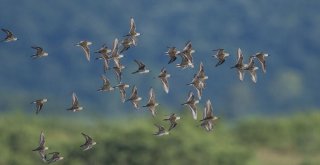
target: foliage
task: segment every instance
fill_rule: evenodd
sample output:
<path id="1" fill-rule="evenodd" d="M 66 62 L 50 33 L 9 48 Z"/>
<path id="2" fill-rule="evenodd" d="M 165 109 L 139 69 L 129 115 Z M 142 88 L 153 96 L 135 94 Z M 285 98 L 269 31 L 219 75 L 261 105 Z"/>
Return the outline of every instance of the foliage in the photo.
<path id="1" fill-rule="evenodd" d="M 156 121 L 144 118 L 138 118 L 134 119 L 126 118 L 119 118 L 109 119 L 93 117 L 82 119 L 69 119 L 56 116 L 47 117 L 29 116 L 21 113 L 3 114 L 0 118 L 0 164 L 8 164 L 12 165 L 19 164 L 29 165 L 42 164 L 38 154 L 32 151 L 38 144 L 38 140 L 41 130 L 45 131 L 46 143 L 50 151 L 59 151 L 66 158 L 57 164 L 79 165 L 92 164 L 128 164 L 132 165 L 137 164 L 208 164 L 230 165 L 261 164 L 271 162 L 272 157 L 265 154 L 259 157 L 259 153 L 268 151 L 269 155 L 274 152 L 277 155 L 282 153 L 288 155 L 291 160 L 297 160 L 292 164 L 315 164 L 319 163 L 320 147 L 320 132 L 319 127 L 314 127 L 320 124 L 320 113 L 315 112 L 306 114 L 298 114 L 291 117 L 246 119 L 238 122 L 236 126 L 232 127 L 228 127 L 229 124 L 220 121 L 213 132 L 206 132 L 199 127 L 192 119 L 184 118 L 180 121 L 178 126 L 168 136 L 156 137 L 151 134 L 157 130 L 152 123 L 161 123 L 167 128 L 168 124 L 161 121 Z M 79 146 L 85 141 L 79 132 L 84 132 L 90 135 L 97 141 L 97 145 L 91 150 L 83 152 Z M 280 161 L 276 163 L 276 159 L 272 164 L 281 164 Z M 282 165 L 291 164 L 282 162 Z"/>
<path id="2" fill-rule="evenodd" d="M 0 130 L 2 134 L 0 141 L 1 154 L 0 157 L 0 164 L 22 164 L 27 165 L 42 164 L 38 154 L 30 151 L 38 145 L 39 134 L 43 129 L 46 139 L 46 144 L 49 148 L 49 151 L 59 151 L 66 158 L 57 164 L 73 165 L 98 164 L 128 164 L 132 165 L 153 164 L 205 164 L 209 162 L 211 164 L 217 164 L 236 165 L 247 164 L 252 156 L 251 150 L 236 144 L 234 138 L 226 137 L 227 133 L 223 125 L 219 124 L 214 132 L 209 133 L 201 129 L 196 124 L 193 120 L 186 119 L 179 121 L 179 125 L 173 130 L 169 136 L 157 137 L 151 134 L 157 130 L 152 123 L 156 121 L 141 119 L 119 119 L 112 121 L 105 121 L 105 119 L 91 119 L 81 119 L 69 119 L 57 117 L 47 117 L 39 118 L 39 116 L 33 117 L 17 113 L 13 115 L 5 115 L 0 118 Z M 97 141 L 97 145 L 91 150 L 83 152 L 79 146 L 85 141 L 79 132 L 84 132 L 90 135 Z M 167 127 L 168 123 L 163 123 Z"/>

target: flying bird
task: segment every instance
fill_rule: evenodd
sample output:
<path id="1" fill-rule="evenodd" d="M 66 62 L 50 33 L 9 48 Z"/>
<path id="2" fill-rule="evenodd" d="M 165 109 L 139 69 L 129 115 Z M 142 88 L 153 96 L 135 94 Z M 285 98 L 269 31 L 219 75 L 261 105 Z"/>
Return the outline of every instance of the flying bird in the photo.
<path id="1" fill-rule="evenodd" d="M 163 86 L 164 91 L 167 93 L 169 93 L 169 85 L 168 78 L 170 77 L 170 73 L 169 75 L 165 68 L 162 68 L 160 74 L 159 73 L 158 77 L 161 81 Z"/>
<path id="2" fill-rule="evenodd" d="M 182 59 L 180 64 L 176 64 L 176 67 L 184 69 L 189 67 L 194 68 L 194 65 L 190 59 L 184 54 L 180 54 L 180 55 Z"/>
<path id="3" fill-rule="evenodd" d="M 38 151 L 40 156 L 43 161 L 46 161 L 45 157 L 45 153 L 47 149 L 48 151 L 48 147 L 45 146 L 45 137 L 43 131 L 41 131 L 40 136 L 39 142 L 39 146 L 31 151 Z"/>
<path id="4" fill-rule="evenodd" d="M 118 38 L 114 38 L 116 39 L 114 40 L 111 52 L 111 58 L 115 59 L 113 60 L 118 60 L 123 57 L 123 55 L 119 53 L 119 46 L 118 41 L 119 43 Z"/>
<path id="5" fill-rule="evenodd" d="M 36 104 L 36 114 L 37 114 L 42 110 L 43 106 L 47 101 L 47 98 L 42 98 L 44 99 L 38 99 L 30 103 L 32 104 Z"/>
<path id="6" fill-rule="evenodd" d="M 121 101 L 124 102 L 125 102 L 126 94 L 125 89 L 130 87 L 129 86 L 128 84 L 120 83 L 119 84 L 114 87 L 114 88 L 118 88 L 121 96 Z"/>
<path id="7" fill-rule="evenodd" d="M 136 32 L 136 27 L 135 22 L 133 17 L 131 17 L 130 20 L 130 27 L 129 34 L 125 35 L 128 36 L 136 37 L 141 35 L 139 34 L 141 33 Z"/>
<path id="8" fill-rule="evenodd" d="M 83 150 L 84 151 L 91 149 L 95 144 L 96 146 L 96 143 L 91 137 L 84 133 L 81 133 L 85 139 L 85 143 L 80 146 Z"/>
<path id="9" fill-rule="evenodd" d="M 6 29 L 2 29 L 4 28 L 0 29 L 5 33 L 6 33 L 6 37 L 0 42 L 10 42 L 18 40 L 17 37 L 15 37 L 13 33 L 10 31 Z"/>
<path id="10" fill-rule="evenodd" d="M 245 72 L 244 71 L 243 56 L 242 52 L 240 48 L 238 48 L 237 53 L 237 63 L 232 67 L 230 68 L 236 68 L 238 72 L 239 78 L 242 82 L 243 81 Z"/>
<path id="11" fill-rule="evenodd" d="M 110 59 L 111 57 L 110 56 L 111 50 L 109 49 L 108 48 L 106 45 L 107 44 L 103 44 L 101 48 L 93 53 L 99 53 L 100 55 L 100 57 L 95 58 L 97 59 Z"/>
<path id="12" fill-rule="evenodd" d="M 32 55 L 31 57 L 34 59 L 48 56 L 48 53 L 44 51 L 42 47 L 36 46 L 34 46 L 30 47 L 36 50 L 36 54 Z"/>
<path id="13" fill-rule="evenodd" d="M 72 106 L 66 110 L 69 110 L 75 112 L 77 112 L 83 110 L 83 107 L 81 106 L 80 105 L 77 97 L 75 93 L 73 91 L 72 98 Z"/>
<path id="14" fill-rule="evenodd" d="M 199 100 L 201 100 L 202 94 L 203 88 L 204 90 L 205 85 L 204 81 L 203 81 L 199 78 L 198 78 L 197 74 L 195 74 L 193 79 L 190 84 L 189 82 L 187 85 L 190 85 L 194 87 L 197 91 L 197 93 Z"/>
<path id="15" fill-rule="evenodd" d="M 100 49 L 94 52 L 94 53 L 98 53 L 101 55 L 95 59 L 98 60 L 103 60 L 103 70 L 105 74 L 107 70 L 109 70 L 110 66 L 109 68 L 109 63 L 111 58 L 111 54 L 110 56 L 111 51 L 106 45 L 105 43 Z"/>
<path id="16" fill-rule="evenodd" d="M 208 76 L 205 75 L 203 63 L 201 61 L 199 68 L 199 70 L 196 76 L 196 77 L 200 79 L 200 81 L 204 81 L 204 80 L 208 79 Z"/>
<path id="17" fill-rule="evenodd" d="M 181 104 L 182 105 L 187 105 L 191 111 L 192 113 L 193 119 L 196 120 L 197 120 L 197 109 L 196 104 L 200 103 L 199 102 L 199 100 L 196 100 L 194 95 L 193 92 L 190 91 L 188 95 L 188 98 L 186 102 Z"/>
<path id="18" fill-rule="evenodd" d="M 205 131 L 209 131 L 213 130 L 213 127 L 215 123 L 219 118 L 219 117 L 214 116 L 213 111 L 212 105 L 210 100 L 207 100 L 205 108 L 204 107 L 203 118 L 200 120 L 201 124 L 199 125 L 205 129 L 207 130 Z"/>
<path id="19" fill-rule="evenodd" d="M 155 95 L 153 88 L 150 88 L 149 94 L 149 98 L 148 103 L 144 106 L 142 107 L 147 107 L 151 112 L 153 117 L 155 117 L 156 113 L 156 107 L 160 104 L 156 102 Z"/>
<path id="20" fill-rule="evenodd" d="M 159 136 L 168 135 L 169 133 L 170 132 L 166 131 L 164 127 L 160 125 L 156 124 L 154 124 L 158 129 L 159 130 L 152 135 Z"/>
<path id="21" fill-rule="evenodd" d="M 176 116 L 176 115 L 177 114 L 173 113 L 168 117 L 170 118 L 165 118 L 164 121 L 169 121 L 170 122 L 170 126 L 168 130 L 169 131 L 176 127 L 177 125 L 177 120 L 180 120 L 180 116 Z"/>
<path id="22" fill-rule="evenodd" d="M 263 72 L 266 73 L 266 57 L 270 56 L 266 53 L 260 52 L 259 52 L 255 54 L 255 56 L 258 60 L 260 63 L 262 67 Z"/>
<path id="23" fill-rule="evenodd" d="M 117 78 L 118 82 L 121 82 L 122 78 L 122 71 L 125 67 L 126 66 L 122 65 L 119 58 L 114 58 L 114 60 L 115 66 L 113 68 Z"/>
<path id="24" fill-rule="evenodd" d="M 136 44 L 137 38 L 134 36 L 127 36 L 129 37 L 125 37 L 121 42 L 122 48 L 119 53 L 121 54 L 122 53 L 126 51 L 130 48 L 134 46 L 136 46 Z"/>
<path id="25" fill-rule="evenodd" d="M 191 41 L 188 41 L 185 45 L 185 46 L 181 52 L 181 54 L 183 54 L 189 59 L 191 63 L 193 63 L 193 59 L 192 54 L 196 51 L 192 48 L 192 44 Z"/>
<path id="26" fill-rule="evenodd" d="M 141 73 L 139 74 L 147 73 L 150 71 L 146 68 L 145 64 L 140 61 L 136 60 L 134 60 L 135 62 L 136 64 L 137 62 L 138 68 L 139 69 L 134 72 L 132 72 L 132 74 Z"/>
<path id="27" fill-rule="evenodd" d="M 59 155 L 61 154 L 58 152 L 52 152 L 45 155 L 46 162 L 48 163 L 48 164 L 56 162 L 61 160 L 65 158 Z M 50 159 L 49 157 L 48 159 L 48 155 L 51 155 Z"/>
<path id="28" fill-rule="evenodd" d="M 249 61 L 249 63 L 244 65 L 244 70 L 250 71 L 249 72 L 251 76 L 251 80 L 255 83 L 257 82 L 257 78 L 256 69 L 257 71 L 258 67 L 256 67 L 254 62 L 254 58 L 257 58 L 254 56 L 250 56 Z"/>
<path id="29" fill-rule="evenodd" d="M 226 58 L 229 56 L 229 53 L 225 52 L 223 48 L 220 48 L 212 51 L 216 51 L 218 52 L 214 55 L 212 56 L 218 59 L 219 60 L 217 64 L 215 65 L 216 67 L 224 63 Z"/>
<path id="30" fill-rule="evenodd" d="M 125 100 L 128 101 L 129 101 L 133 104 L 134 108 L 139 109 L 139 101 L 143 99 L 142 98 L 138 96 L 137 86 L 136 88 L 135 84 L 132 88 L 132 93 L 129 99 Z"/>
<path id="31" fill-rule="evenodd" d="M 81 41 L 75 45 L 77 46 L 81 46 L 85 53 L 85 55 L 87 60 L 90 61 L 90 54 L 89 45 L 92 45 L 92 42 L 85 40 L 83 41 Z"/>
<path id="32" fill-rule="evenodd" d="M 112 91 L 115 89 L 111 86 L 110 82 L 105 75 L 102 75 L 101 78 L 103 80 L 103 84 L 101 88 L 96 91 L 102 91 L 107 92 L 108 91 Z"/>
<path id="33" fill-rule="evenodd" d="M 177 59 L 177 55 L 181 54 L 180 53 L 180 51 L 178 51 L 176 47 L 168 47 L 168 51 L 164 53 L 170 57 L 170 59 L 168 63 L 169 64 L 173 62 Z"/>

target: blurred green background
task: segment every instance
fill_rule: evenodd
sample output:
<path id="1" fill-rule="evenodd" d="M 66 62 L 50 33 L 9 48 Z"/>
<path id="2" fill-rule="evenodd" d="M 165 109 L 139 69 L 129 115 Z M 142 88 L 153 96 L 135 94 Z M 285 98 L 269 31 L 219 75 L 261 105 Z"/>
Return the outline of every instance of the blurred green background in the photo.
<path id="1" fill-rule="evenodd" d="M 300 165 L 319 164 L 320 145 L 319 141 L 320 97 L 319 89 L 320 51 L 320 2 L 316 0 L 302 1 L 297 0 L 269 1 L 255 1 L 207 0 L 199 1 L 185 0 L 171 1 L 167 0 L 155 1 L 97 0 L 93 1 L 85 0 L 28 0 L 0 0 L 0 28 L 10 29 L 20 39 L 12 43 L 0 43 L 0 165 L 31 164 L 42 164 L 37 153 L 31 152 L 37 145 L 40 132 L 44 130 L 50 151 L 59 151 L 66 158 L 57 164 L 209 164 L 229 165 L 244 164 L 252 165 L 259 164 Z M 141 35 L 137 46 L 128 50 L 123 58 L 124 70 L 123 82 L 137 86 L 140 94 L 143 98 L 141 104 L 146 104 L 149 87 L 155 88 L 157 99 L 160 104 L 158 117 L 154 120 L 145 110 L 135 111 L 129 103 L 121 104 L 118 90 L 111 93 L 96 93 L 101 84 L 100 75 L 103 74 L 101 61 L 87 62 L 81 49 L 73 45 L 81 40 L 92 40 L 91 52 L 98 49 L 105 43 L 110 47 L 115 37 L 121 39 L 129 31 L 129 18 L 134 16 L 137 28 Z M 200 117 L 206 100 L 212 99 L 215 114 L 221 118 L 213 133 L 208 133 L 198 127 L 199 122 L 191 120 L 190 112 L 180 105 L 186 99 L 188 91 L 194 88 L 184 85 L 190 82 L 202 60 L 209 78 L 199 105 Z M 240 47 L 244 54 L 246 64 L 248 56 L 260 51 L 267 52 L 270 56 L 267 60 L 267 75 L 258 70 L 258 82 L 254 85 L 247 74 L 243 83 L 239 81 L 235 70 L 228 69 L 236 62 L 236 50 Z M 192 41 L 195 51 L 194 55 L 195 69 L 182 70 L 175 68 L 175 64 L 167 65 L 168 59 L 164 54 L 168 46 L 175 46 L 181 50 L 188 39 Z M 155 137 L 151 134 L 156 130 L 152 123 L 162 123 L 161 119 L 173 111 L 183 117 L 178 126 L 168 137 Z M 152 78 L 158 75 L 162 67 L 166 67 L 172 76 L 169 80 L 171 87 L 169 95 L 163 92 L 160 81 Z M 216 68 L 212 49 L 225 48 L 231 55 L 224 64 Z M 84 139 L 79 132 L 84 132 L 92 136 L 98 143 L 93 150 L 82 152 L 79 147 Z M 86 109 L 79 113 L 71 113 L 64 111 L 71 105 L 71 95 L 74 90 L 77 94 L 81 104 Z M 134 59 L 142 60 L 152 72 L 146 75 L 130 75 L 137 68 Z M 31 101 L 47 96 L 48 102 L 41 113 L 36 116 Z M 30 46 L 42 46 L 50 55 L 45 58 L 33 61 L 30 57 L 35 52 Z M 106 75 L 114 86 L 117 82 L 113 72 L 109 70 Z M 4 37 L 5 33 L 0 33 L 0 38 Z M 92 53 L 92 59 L 97 56 Z"/>

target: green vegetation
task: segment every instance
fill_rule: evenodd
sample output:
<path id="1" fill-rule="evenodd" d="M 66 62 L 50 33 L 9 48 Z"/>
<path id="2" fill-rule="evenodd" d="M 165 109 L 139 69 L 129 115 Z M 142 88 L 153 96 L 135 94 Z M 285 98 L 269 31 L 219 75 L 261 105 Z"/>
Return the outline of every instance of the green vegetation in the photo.
<path id="1" fill-rule="evenodd" d="M 49 117 L 29 116 L 21 113 L 3 114 L 0 118 L 0 164 L 15 165 L 29 165 L 42 164 L 38 154 L 31 151 L 38 145 L 39 135 L 42 129 L 46 137 L 46 144 L 50 151 L 59 151 L 66 158 L 56 164 L 76 165 L 97 164 L 143 165 L 144 164 L 200 164 L 239 165 L 271 164 L 276 165 L 312 165 L 319 164 L 320 146 L 320 127 L 314 127 L 320 124 L 320 113 L 298 114 L 292 117 L 280 118 L 248 119 L 238 122 L 234 127 L 222 120 L 218 124 L 213 132 L 206 132 L 198 127 L 194 120 L 183 118 L 169 136 L 156 137 L 151 134 L 157 129 L 151 124 L 157 121 L 139 118 L 113 120 L 104 118 L 72 119 L 63 118 L 56 116 Z M 81 151 L 79 146 L 85 141 L 79 132 L 84 132 L 90 135 L 97 141 L 97 145 L 91 150 L 85 152 Z M 168 123 L 163 123 L 166 127 Z"/>

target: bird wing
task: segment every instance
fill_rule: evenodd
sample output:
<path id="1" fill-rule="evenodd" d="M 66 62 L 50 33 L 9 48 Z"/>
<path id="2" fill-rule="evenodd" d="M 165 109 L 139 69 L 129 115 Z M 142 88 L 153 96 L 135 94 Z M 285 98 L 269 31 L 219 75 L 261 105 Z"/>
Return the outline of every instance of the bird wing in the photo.
<path id="1" fill-rule="evenodd" d="M 189 106 L 192 113 L 193 119 L 196 120 L 197 120 L 197 109 L 195 105 L 193 104 L 189 105 Z"/>
<path id="2" fill-rule="evenodd" d="M 239 78 L 242 82 L 243 81 L 245 72 L 243 71 L 245 70 L 239 69 L 238 70 Z"/>
<path id="3" fill-rule="evenodd" d="M 79 104 L 78 99 L 75 92 L 73 92 L 72 97 L 72 105 L 74 106 L 78 106 Z"/>
<path id="4" fill-rule="evenodd" d="M 113 48 L 111 52 L 112 56 L 116 56 L 114 55 L 118 53 L 118 38 L 115 38 L 114 42 L 113 43 Z"/>
<path id="5" fill-rule="evenodd" d="M 84 50 L 85 54 L 87 60 L 90 61 L 90 51 L 88 45 L 81 45 L 82 49 Z"/>
<path id="6" fill-rule="evenodd" d="M 120 68 L 118 67 L 113 67 L 114 70 L 116 74 L 117 78 L 117 79 L 120 83 L 122 78 L 122 73 Z"/>
<path id="7" fill-rule="evenodd" d="M 242 65 L 243 63 L 243 56 L 242 52 L 240 48 L 238 48 L 237 55 L 237 64 L 238 64 Z"/>
<path id="8" fill-rule="evenodd" d="M 253 70 L 249 70 L 249 73 L 250 71 L 252 81 L 255 83 L 257 82 L 257 78 L 256 71 L 254 68 Z"/>
<path id="9" fill-rule="evenodd" d="M 266 73 L 266 63 L 263 53 L 257 53 L 256 58 L 257 56 L 258 60 L 261 64 L 263 72 Z"/>
<path id="10" fill-rule="evenodd" d="M 125 100 L 126 94 L 125 89 L 121 88 L 119 88 L 120 93 L 122 102 L 126 101 Z"/>
<path id="11" fill-rule="evenodd" d="M 41 110 L 43 106 L 43 103 L 36 104 L 37 107 L 36 114 L 38 114 Z"/>
<path id="12" fill-rule="evenodd" d="M 6 36 L 10 36 L 14 34 L 10 31 L 6 29 L 2 29 L 4 28 L 0 29 L 8 35 Z"/>
<path id="13" fill-rule="evenodd" d="M 130 22 L 130 29 L 129 34 L 131 35 L 135 33 L 136 29 L 135 22 L 134 23 L 134 19 L 135 18 L 131 17 Z"/>
<path id="14" fill-rule="evenodd" d="M 43 131 L 40 133 L 39 145 L 42 146 L 44 146 L 45 142 L 45 137 Z"/>
<path id="15" fill-rule="evenodd" d="M 92 139 L 90 136 L 84 133 L 81 133 L 84 137 L 86 141 L 91 141 Z"/>
<path id="16" fill-rule="evenodd" d="M 164 77 L 162 77 L 161 79 L 160 77 L 161 83 L 162 81 L 164 91 L 167 93 L 169 93 L 169 86 L 168 79 Z"/>
<path id="17" fill-rule="evenodd" d="M 43 48 L 38 46 L 32 46 L 31 48 L 38 50 L 36 51 L 38 52 L 42 52 L 43 50 Z"/>
<path id="18" fill-rule="evenodd" d="M 205 111 L 206 113 L 206 117 L 212 116 L 213 114 L 213 110 L 212 105 L 210 100 L 209 99 L 206 103 Z"/>
<path id="19" fill-rule="evenodd" d="M 155 94 L 153 88 L 150 88 L 149 94 L 149 98 L 148 103 L 155 103 Z"/>

